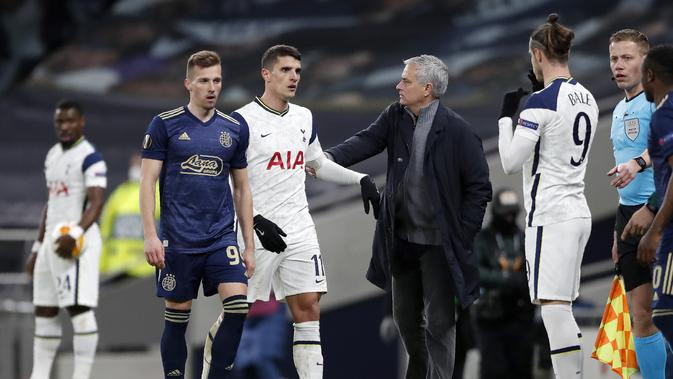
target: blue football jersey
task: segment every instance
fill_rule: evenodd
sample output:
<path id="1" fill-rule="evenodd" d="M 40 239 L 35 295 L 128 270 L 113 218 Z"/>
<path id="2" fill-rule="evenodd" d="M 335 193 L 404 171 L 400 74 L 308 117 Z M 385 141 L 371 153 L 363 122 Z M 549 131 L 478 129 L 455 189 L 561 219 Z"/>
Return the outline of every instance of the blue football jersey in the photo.
<path id="1" fill-rule="evenodd" d="M 643 91 L 640 94 L 629 100 L 624 99 L 618 103 L 613 112 L 611 132 L 611 138 L 616 165 L 627 162 L 635 157 L 640 156 L 647 147 L 650 130 L 650 122 L 656 106 L 647 100 Z M 621 204 L 629 206 L 644 204 L 654 191 L 654 179 L 651 167 L 638 174 L 632 182 L 624 188 L 618 189 Z"/>
<path id="2" fill-rule="evenodd" d="M 662 102 L 653 115 L 650 127 L 651 128 L 648 146 L 650 156 L 654 172 L 654 178 L 656 190 L 659 199 L 664 199 L 668 183 L 671 176 L 672 169 L 667 161 L 673 153 L 673 98 L 670 93 Z M 673 224 L 670 221 L 666 229 L 668 230 L 673 228 Z"/>
<path id="3" fill-rule="evenodd" d="M 167 252 L 188 253 L 206 253 L 225 248 L 230 245 L 236 245 L 235 214 L 233 201 L 229 183 L 229 170 L 247 167 L 246 154 L 249 137 L 248 127 L 218 110 L 209 121 L 203 122 L 193 115 L 186 106 L 159 114 L 151 121 L 143 142 L 143 158 L 164 161 L 160 177 L 160 237 Z"/>

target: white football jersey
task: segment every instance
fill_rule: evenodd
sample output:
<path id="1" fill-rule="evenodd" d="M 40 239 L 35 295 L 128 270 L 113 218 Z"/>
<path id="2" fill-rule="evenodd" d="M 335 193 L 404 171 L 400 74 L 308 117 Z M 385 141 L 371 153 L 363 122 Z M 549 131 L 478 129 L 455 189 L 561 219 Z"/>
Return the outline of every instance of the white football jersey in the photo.
<path id="1" fill-rule="evenodd" d="M 79 222 L 86 205 L 86 187 L 100 187 L 105 188 L 107 183 L 106 177 L 107 173 L 106 165 L 101 156 L 89 142 L 83 138 L 65 151 L 59 142 L 49 150 L 45 160 L 45 174 L 47 187 L 49 192 L 46 225 L 46 232 L 49 236 L 56 224 L 63 222 Z"/>
<path id="2" fill-rule="evenodd" d="M 577 218 L 587 218 L 591 216 L 584 194 L 584 179 L 591 145 L 597 125 L 599 112 L 594 96 L 573 78 L 558 78 L 543 89 L 530 95 L 520 115 L 515 133 L 536 142 L 534 154 L 523 163 L 523 187 L 528 226 L 539 226 L 557 223 Z"/>
<path id="3" fill-rule="evenodd" d="M 248 125 L 250 135 L 247 153 L 249 183 L 253 197 L 253 207 L 259 214 L 275 223 L 288 234 L 300 232 L 314 225 L 309 213 L 305 187 L 305 163 L 318 159 L 323 153 L 313 124 L 312 115 L 309 109 L 290 103 L 287 110 L 278 112 L 264 104 L 258 97 L 255 100 L 235 111 L 232 116 L 240 122 Z"/>

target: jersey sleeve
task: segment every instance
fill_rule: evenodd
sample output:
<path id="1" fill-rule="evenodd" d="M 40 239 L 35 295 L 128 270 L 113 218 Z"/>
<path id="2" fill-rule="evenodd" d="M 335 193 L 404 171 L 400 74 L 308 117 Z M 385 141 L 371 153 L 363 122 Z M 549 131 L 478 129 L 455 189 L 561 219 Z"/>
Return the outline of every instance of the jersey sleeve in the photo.
<path id="1" fill-rule="evenodd" d="M 82 164 L 82 171 L 84 175 L 84 181 L 85 187 L 97 187 L 106 188 L 107 184 L 107 168 L 100 152 L 94 151 L 85 158 Z"/>
<path id="2" fill-rule="evenodd" d="M 237 149 L 230 163 L 230 167 L 236 169 L 241 169 L 247 167 L 247 162 L 246 153 L 249 143 L 249 127 L 245 119 L 237 112 L 232 112 L 231 117 L 238 121 L 240 124 L 239 140 L 238 144 Z"/>
<path id="3" fill-rule="evenodd" d="M 145 158 L 164 161 L 166 159 L 166 155 L 168 143 L 168 136 L 165 123 L 160 117 L 156 116 L 151 121 L 143 140 L 142 147 L 143 148 L 142 157 Z"/>
<path id="4" fill-rule="evenodd" d="M 313 161 L 308 161 L 306 166 L 314 168 L 317 178 L 334 183 L 350 185 L 351 184 L 358 184 L 362 178 L 367 175 L 343 167 L 322 155 L 320 155 L 319 158 Z"/>
<path id="5" fill-rule="evenodd" d="M 503 169 L 506 174 L 510 174 L 519 171 L 522 167 L 525 160 L 528 159 L 533 151 L 537 141 L 532 139 L 518 131 L 513 133 L 512 128 L 512 120 L 508 117 L 503 117 L 498 121 L 499 127 L 498 149 Z"/>
<path id="6" fill-rule="evenodd" d="M 668 161 L 668 160 L 673 154 L 673 128 L 667 128 L 664 130 L 660 129 L 661 133 L 657 136 L 658 137 L 658 142 L 661 147 L 661 151 L 664 161 Z M 655 112 L 656 121 L 655 121 L 657 125 L 673 125 L 673 110 L 666 109 L 663 113 L 662 110 Z"/>
<path id="7" fill-rule="evenodd" d="M 307 162 L 317 160 L 320 156 L 324 154 L 321 145 L 316 135 L 316 137 L 311 144 L 310 142 L 306 155 L 306 160 Z"/>
<path id="8" fill-rule="evenodd" d="M 541 93 L 535 93 L 528 98 L 524 107 L 520 113 L 515 132 L 515 135 L 519 135 L 532 141 L 536 142 L 540 139 L 541 130 L 550 120 L 554 111 L 546 104 Z"/>
<path id="9" fill-rule="evenodd" d="M 306 161 L 312 161 L 317 159 L 324 154 L 318 138 L 317 132 L 317 128 L 313 122 L 312 114 L 309 112 L 310 121 L 311 125 L 311 136 L 309 140 L 309 144 L 306 156 Z"/>

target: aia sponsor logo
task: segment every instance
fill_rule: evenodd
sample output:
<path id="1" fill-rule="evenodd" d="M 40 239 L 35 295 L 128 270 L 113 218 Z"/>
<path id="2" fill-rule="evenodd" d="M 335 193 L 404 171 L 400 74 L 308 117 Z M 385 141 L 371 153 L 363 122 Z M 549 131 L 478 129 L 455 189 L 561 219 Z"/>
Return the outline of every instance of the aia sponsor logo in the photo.
<path id="1" fill-rule="evenodd" d="M 272 157 L 269 161 L 266 169 L 270 170 L 275 167 L 281 169 L 304 169 L 304 154 L 302 150 L 295 154 L 294 155 L 292 151 L 288 151 L 285 153 L 275 152 Z"/>
<path id="2" fill-rule="evenodd" d="M 212 176 L 217 176 L 223 171 L 223 163 L 222 159 L 216 156 L 202 155 L 196 154 L 189 157 L 186 161 L 182 162 L 180 166 L 182 170 L 179 172 L 182 174 Z"/>
<path id="3" fill-rule="evenodd" d="M 57 196 L 68 196 L 69 192 L 68 191 L 68 187 L 66 183 L 62 181 L 48 181 L 47 185 L 50 195 Z"/>

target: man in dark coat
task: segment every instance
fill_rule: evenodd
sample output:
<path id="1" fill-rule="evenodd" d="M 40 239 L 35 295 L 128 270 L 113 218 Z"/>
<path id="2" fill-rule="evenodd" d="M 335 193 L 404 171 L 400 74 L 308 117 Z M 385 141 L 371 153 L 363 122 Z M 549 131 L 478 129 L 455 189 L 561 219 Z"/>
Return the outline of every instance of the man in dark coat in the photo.
<path id="1" fill-rule="evenodd" d="M 387 179 L 374 241 L 374 252 L 367 277 L 372 283 L 382 288 L 391 286 L 393 297 L 393 315 L 406 349 L 410 357 L 406 378 L 452 378 L 455 343 L 455 296 L 464 308 L 478 298 L 478 266 L 472 247 L 474 237 L 481 227 L 484 213 L 491 194 L 488 169 L 480 139 L 460 116 L 439 102 L 439 98 L 446 90 L 448 82 L 448 69 L 440 59 L 429 55 L 422 55 L 405 60 L 405 67 L 398 85 L 399 100 L 386 108 L 373 123 L 341 144 L 325 151 L 333 160 L 343 166 L 349 166 L 388 149 Z"/>

